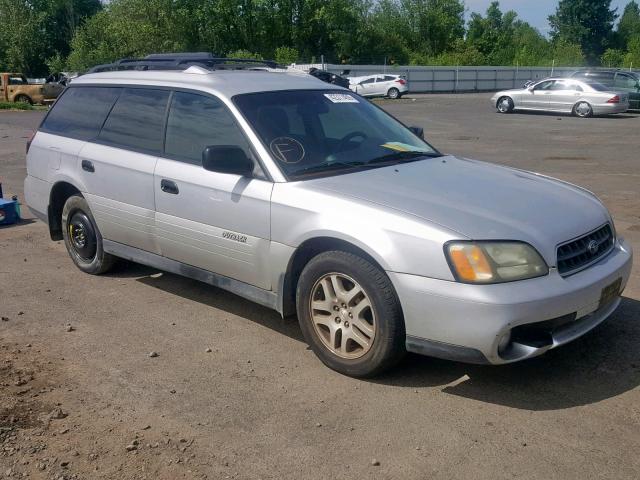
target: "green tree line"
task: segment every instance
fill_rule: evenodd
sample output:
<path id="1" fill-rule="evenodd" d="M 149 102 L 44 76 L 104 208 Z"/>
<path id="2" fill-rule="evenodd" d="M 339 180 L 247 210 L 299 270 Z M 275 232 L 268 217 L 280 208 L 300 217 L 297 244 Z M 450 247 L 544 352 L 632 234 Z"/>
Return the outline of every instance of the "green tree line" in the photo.
<path id="1" fill-rule="evenodd" d="M 465 5 L 463 0 L 113 0 L 103 3 L 98 0 L 0 0 L 0 70 L 18 70 L 33 76 L 41 76 L 51 71 L 72 70 L 82 71 L 94 65 L 125 57 L 138 57 L 153 52 L 206 51 L 228 56 L 273 58 L 282 63 L 301 62 L 319 62 L 322 55 L 326 62 L 350 64 L 479 65 L 563 66 L 600 65 L 611 67 L 640 67 L 640 7 L 635 0 L 629 2 L 621 13 L 611 7 L 611 0 L 560 0 L 555 13 L 549 17 L 550 36 L 546 37 L 512 11 L 503 12 L 496 0 L 482 13 L 473 12 L 465 19 Z"/>

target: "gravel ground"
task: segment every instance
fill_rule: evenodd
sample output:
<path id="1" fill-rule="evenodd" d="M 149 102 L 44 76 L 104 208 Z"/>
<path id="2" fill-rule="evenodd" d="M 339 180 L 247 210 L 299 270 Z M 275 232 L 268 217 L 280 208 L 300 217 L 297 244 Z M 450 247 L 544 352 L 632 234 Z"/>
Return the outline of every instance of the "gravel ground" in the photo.
<path id="1" fill-rule="evenodd" d="M 620 309 L 594 332 L 538 359 L 502 367 L 472 366 L 410 355 L 397 369 L 380 378 L 364 382 L 341 376 L 324 367 L 305 345 L 295 319 L 281 320 L 277 314 L 217 289 L 186 279 L 131 264 L 103 277 L 86 276 L 72 265 L 61 242 L 50 242 L 45 225 L 28 218 L 20 224 L 0 230 L 0 478 L 71 479 L 175 479 L 179 478 L 298 479 L 456 479 L 638 479 L 640 466 L 640 268 L 635 266 Z M 442 151 L 533 170 L 586 186 L 600 196 L 613 213 L 618 231 L 640 252 L 640 168 L 637 155 L 640 117 L 631 114 L 583 120 L 565 116 L 534 114 L 496 115 L 484 95 L 431 95 L 378 103 L 409 125 L 422 125 L 429 140 Z M 21 194 L 25 174 L 24 141 L 42 118 L 42 112 L 0 112 L 0 174 L 6 194 Z"/>

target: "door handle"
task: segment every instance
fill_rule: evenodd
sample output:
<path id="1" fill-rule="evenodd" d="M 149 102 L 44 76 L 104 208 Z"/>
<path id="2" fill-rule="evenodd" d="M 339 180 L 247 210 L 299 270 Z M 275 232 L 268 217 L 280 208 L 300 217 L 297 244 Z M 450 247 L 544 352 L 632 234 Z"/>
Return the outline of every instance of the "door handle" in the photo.
<path id="1" fill-rule="evenodd" d="M 166 193 L 175 195 L 179 193 L 179 191 L 178 187 L 176 183 L 172 181 L 164 179 L 162 179 L 161 182 L 161 190 Z"/>
<path id="2" fill-rule="evenodd" d="M 81 166 L 83 170 L 88 172 L 93 173 L 95 172 L 95 168 L 92 162 L 88 160 L 82 160 L 81 165 Z"/>

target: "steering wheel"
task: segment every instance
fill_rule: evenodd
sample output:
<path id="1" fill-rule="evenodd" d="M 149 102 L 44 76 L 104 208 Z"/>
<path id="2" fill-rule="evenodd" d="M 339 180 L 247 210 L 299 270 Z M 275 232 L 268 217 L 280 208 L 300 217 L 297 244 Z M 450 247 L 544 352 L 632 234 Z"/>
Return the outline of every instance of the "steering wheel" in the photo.
<path id="1" fill-rule="evenodd" d="M 346 144 L 355 138 L 362 137 L 362 141 L 359 143 L 363 143 L 369 136 L 363 132 L 359 131 L 355 131 L 348 134 L 341 139 L 338 144 L 336 151 L 339 152 L 343 151 Z"/>

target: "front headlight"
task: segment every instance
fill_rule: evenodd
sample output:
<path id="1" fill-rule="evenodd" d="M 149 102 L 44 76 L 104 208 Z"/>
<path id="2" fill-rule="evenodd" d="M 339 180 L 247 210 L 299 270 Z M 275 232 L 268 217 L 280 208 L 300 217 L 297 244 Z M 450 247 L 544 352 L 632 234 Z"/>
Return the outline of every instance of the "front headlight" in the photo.
<path id="1" fill-rule="evenodd" d="M 537 251 L 530 245 L 526 243 L 513 241 L 456 241 L 445 244 L 445 252 L 455 278 L 460 282 L 485 284 L 500 283 L 539 277 L 548 274 L 549 270 L 545 262 Z"/>

